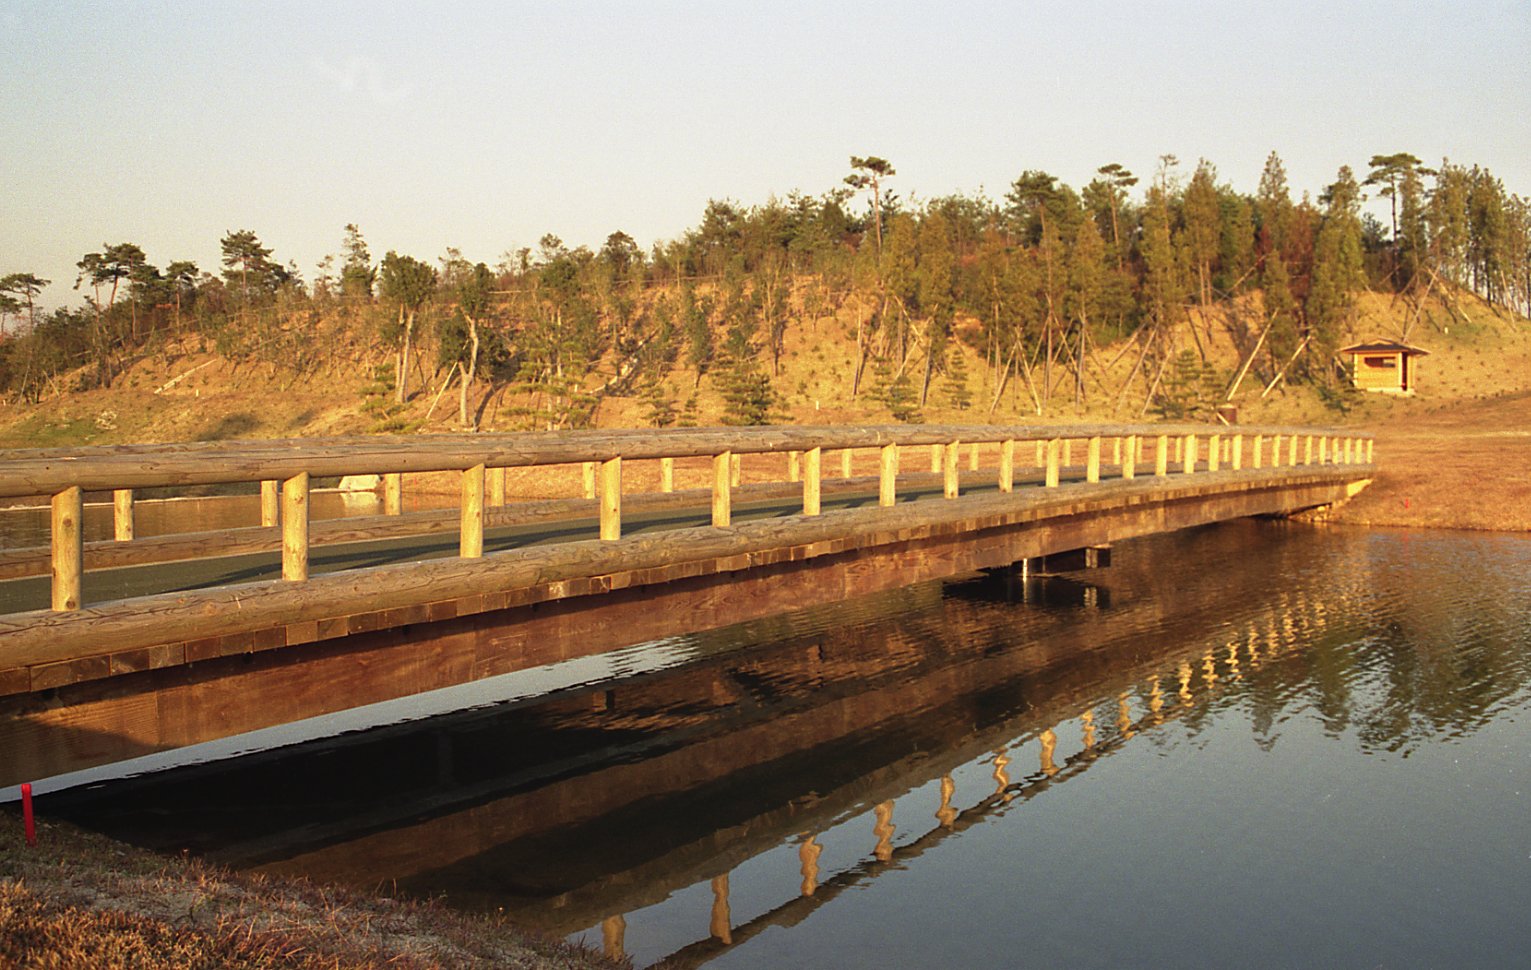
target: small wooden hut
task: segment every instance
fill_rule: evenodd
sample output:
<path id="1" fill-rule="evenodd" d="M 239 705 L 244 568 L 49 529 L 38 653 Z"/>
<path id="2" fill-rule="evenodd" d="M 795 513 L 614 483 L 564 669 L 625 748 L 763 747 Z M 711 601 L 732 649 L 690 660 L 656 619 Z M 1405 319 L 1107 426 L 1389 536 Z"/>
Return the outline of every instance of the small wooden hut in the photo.
<path id="1" fill-rule="evenodd" d="M 1413 394 L 1417 383 L 1417 359 L 1428 354 L 1425 350 L 1395 341 L 1373 341 L 1342 348 L 1339 353 L 1351 355 L 1352 365 L 1352 380 L 1355 387 L 1365 391 L 1398 394 Z"/>

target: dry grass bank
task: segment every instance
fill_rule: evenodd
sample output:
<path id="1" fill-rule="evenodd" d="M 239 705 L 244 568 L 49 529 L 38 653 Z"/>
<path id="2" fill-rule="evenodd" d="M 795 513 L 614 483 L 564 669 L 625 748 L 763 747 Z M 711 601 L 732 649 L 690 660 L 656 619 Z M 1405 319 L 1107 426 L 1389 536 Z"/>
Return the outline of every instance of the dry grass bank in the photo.
<path id="1" fill-rule="evenodd" d="M 525 970 L 610 970 L 618 965 L 597 955 L 526 934 L 498 919 L 461 915 L 434 903 L 403 902 L 310 883 L 230 872 L 189 859 L 166 859 L 66 825 L 40 823 L 39 845 L 27 847 L 15 811 L 0 812 L 0 966 L 22 968 L 134 968 L 138 970 L 237 968 L 241 970 L 336 970 L 340 968 L 519 968 Z"/>

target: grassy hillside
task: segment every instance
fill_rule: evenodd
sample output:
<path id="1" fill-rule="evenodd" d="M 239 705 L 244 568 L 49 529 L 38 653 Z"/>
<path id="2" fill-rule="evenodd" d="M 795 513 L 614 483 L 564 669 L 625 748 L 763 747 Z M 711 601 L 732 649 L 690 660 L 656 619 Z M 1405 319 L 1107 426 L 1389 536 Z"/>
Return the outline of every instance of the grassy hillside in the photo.
<path id="1" fill-rule="evenodd" d="M 11 404 L 0 418 L 0 447 L 49 446 L 365 433 L 377 427 L 375 369 L 391 358 L 366 320 L 336 315 L 290 321 L 282 351 L 232 358 L 202 336 L 169 341 L 145 351 L 107 388 L 49 395 L 36 405 Z M 1265 396 L 1256 372 L 1246 376 L 1233 399 L 1243 422 L 1376 423 L 1437 412 L 1531 390 L 1531 326 L 1466 295 L 1417 307 L 1387 295 L 1362 294 L 1355 337 L 1403 337 L 1428 349 L 1414 398 L 1343 395 L 1326 399 L 1311 387 L 1282 384 Z M 995 382 L 979 348 L 978 321 L 958 321 L 970 407 L 953 408 L 950 378 L 936 378 L 921 413 L 926 422 L 1152 420 L 1157 412 L 1147 399 L 1157 352 L 1133 373 L 1142 351 L 1136 341 L 1120 340 L 1094 349 L 1088 362 L 1085 399 L 1076 405 L 1073 375 L 1060 363 L 1053 368 L 1054 392 L 1040 416 L 1023 380 L 1012 378 L 992 410 Z M 850 393 L 856 355 L 855 318 L 844 310 L 836 316 L 794 318 L 787 331 L 780 372 L 774 379 L 782 422 L 811 424 L 889 422 L 891 413 L 874 399 L 870 367 L 858 396 Z M 1200 348 L 1206 355 L 1207 386 L 1221 389 L 1231 382 L 1243 359 L 1236 341 L 1250 347 L 1261 315 L 1258 294 L 1193 315 L 1172 338 L 1175 349 Z M 426 432 L 457 429 L 457 387 L 441 390 L 447 374 L 421 365 L 415 374 L 417 385 L 398 420 Z M 719 423 L 726 412 L 715 373 L 701 377 L 679 362 L 659 380 L 661 391 L 679 411 L 694 395 L 696 410 L 682 419 L 704 425 Z M 648 426 L 651 405 L 641 384 L 603 394 L 593 419 L 598 427 Z M 473 406 L 483 405 L 483 430 L 518 430 L 514 393 L 502 386 L 485 402 L 488 386 L 480 382 Z M 586 384 L 594 389 L 614 378 L 623 362 L 608 354 Z M 921 362 L 912 351 L 908 368 L 918 390 Z M 1033 380 L 1040 398 L 1043 369 L 1039 362 Z M 1480 420 L 1493 423 L 1492 410 L 1479 409 Z M 1158 389 L 1175 376 L 1166 366 Z M 435 359 L 428 344 L 417 360 Z"/>

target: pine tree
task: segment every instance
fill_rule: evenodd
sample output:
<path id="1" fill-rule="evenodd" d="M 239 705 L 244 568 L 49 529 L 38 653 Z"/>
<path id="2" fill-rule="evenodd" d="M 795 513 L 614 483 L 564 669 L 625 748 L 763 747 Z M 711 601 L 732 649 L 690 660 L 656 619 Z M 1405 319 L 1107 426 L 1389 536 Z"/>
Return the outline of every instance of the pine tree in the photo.
<path id="1" fill-rule="evenodd" d="M 1315 244 L 1312 277 L 1306 303 L 1306 315 L 1318 352 L 1317 359 L 1327 361 L 1338 346 L 1342 330 L 1352 312 L 1355 292 L 1366 285 L 1363 253 L 1359 187 L 1350 168 L 1342 165 L 1335 182 L 1324 193 L 1325 213 Z"/>

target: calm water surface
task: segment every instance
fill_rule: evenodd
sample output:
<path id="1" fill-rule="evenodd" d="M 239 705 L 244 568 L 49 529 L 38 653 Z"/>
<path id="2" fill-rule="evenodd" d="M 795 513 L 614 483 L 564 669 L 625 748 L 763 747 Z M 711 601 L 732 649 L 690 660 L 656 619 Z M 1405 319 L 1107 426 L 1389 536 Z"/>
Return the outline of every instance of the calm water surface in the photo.
<path id="1" fill-rule="evenodd" d="M 1531 539 L 1450 533 L 1366 532 L 1249 521 L 1117 545 L 1112 568 L 1030 581 L 1011 575 L 972 576 L 629 649 L 604 660 L 598 678 L 547 671 L 478 684 L 436 702 L 472 708 L 225 760 L 48 794 L 39 808 L 159 849 L 188 849 L 240 866 L 432 895 L 469 910 L 503 910 L 526 924 L 630 955 L 640 967 L 670 956 L 677 967 L 1177 966 L 1525 966 L 1531 926 Z"/>

